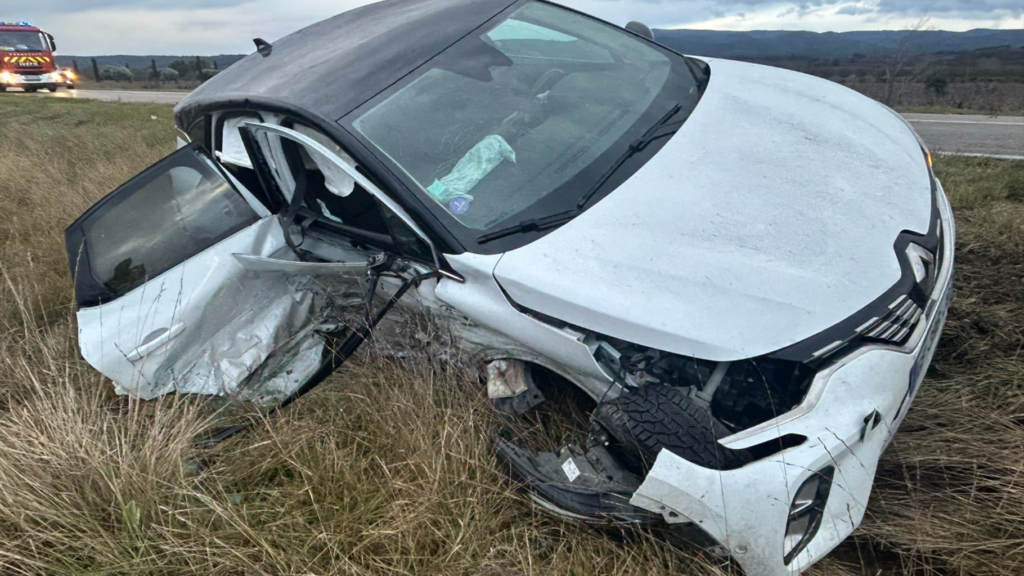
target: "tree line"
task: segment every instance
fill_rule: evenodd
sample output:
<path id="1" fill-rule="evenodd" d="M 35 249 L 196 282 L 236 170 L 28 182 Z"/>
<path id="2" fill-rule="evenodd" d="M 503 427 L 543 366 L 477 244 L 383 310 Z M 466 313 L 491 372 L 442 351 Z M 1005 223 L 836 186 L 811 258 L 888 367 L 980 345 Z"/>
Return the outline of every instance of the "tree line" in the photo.
<path id="1" fill-rule="evenodd" d="M 119 65 L 99 65 L 95 58 L 90 59 L 90 69 L 83 73 L 77 60 L 73 60 L 72 66 L 76 75 L 98 82 L 120 82 L 177 83 L 182 81 L 199 82 L 204 82 L 220 72 L 219 67 L 216 60 L 196 56 L 194 60 L 178 59 L 171 62 L 165 67 L 158 67 L 156 60 L 151 60 L 150 66 L 145 68 L 132 68 L 129 64 Z"/>

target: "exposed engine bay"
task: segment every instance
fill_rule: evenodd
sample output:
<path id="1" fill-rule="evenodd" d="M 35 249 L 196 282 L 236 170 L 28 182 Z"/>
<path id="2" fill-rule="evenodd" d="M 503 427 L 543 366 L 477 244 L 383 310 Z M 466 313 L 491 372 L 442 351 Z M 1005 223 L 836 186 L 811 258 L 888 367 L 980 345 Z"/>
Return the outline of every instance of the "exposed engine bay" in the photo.
<path id="1" fill-rule="evenodd" d="M 717 362 L 685 357 L 605 337 L 597 337 L 592 344 L 595 358 L 617 385 L 591 407 L 585 441 L 579 444 L 569 443 L 554 451 L 531 450 L 505 435 L 496 440 L 497 457 L 515 480 L 522 482 L 535 502 L 553 513 L 598 525 L 627 524 L 654 527 L 662 525 L 660 517 L 629 503 L 663 448 L 703 468 L 722 471 L 734 470 L 807 441 L 802 435 L 784 435 L 774 441 L 742 449 L 729 449 L 717 441 L 788 412 L 803 400 L 816 370 L 799 362 L 769 358 L 730 362 Z M 546 400 L 537 380 L 537 368 L 518 360 L 497 360 L 488 365 L 488 390 L 497 410 L 511 417 L 520 417 Z M 685 540 L 703 542 L 699 535 L 687 534 Z"/>

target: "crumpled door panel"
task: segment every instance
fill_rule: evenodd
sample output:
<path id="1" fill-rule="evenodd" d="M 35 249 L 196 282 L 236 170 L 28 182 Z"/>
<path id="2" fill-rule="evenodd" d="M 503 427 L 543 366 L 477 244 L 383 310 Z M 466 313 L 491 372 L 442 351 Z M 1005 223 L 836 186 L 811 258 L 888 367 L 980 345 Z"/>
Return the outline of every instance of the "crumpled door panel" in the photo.
<path id="1" fill-rule="evenodd" d="M 326 310 L 326 299 L 310 280 L 297 275 L 257 273 L 245 269 L 232 255 L 245 254 L 282 258 L 289 253 L 278 219 L 269 216 L 189 259 L 114 301 L 78 311 L 80 348 L 86 360 L 114 382 L 115 392 L 148 400 L 170 392 L 230 395 L 277 351 L 303 347 L 295 338 L 302 334 L 312 338 L 310 327 L 316 326 Z"/>

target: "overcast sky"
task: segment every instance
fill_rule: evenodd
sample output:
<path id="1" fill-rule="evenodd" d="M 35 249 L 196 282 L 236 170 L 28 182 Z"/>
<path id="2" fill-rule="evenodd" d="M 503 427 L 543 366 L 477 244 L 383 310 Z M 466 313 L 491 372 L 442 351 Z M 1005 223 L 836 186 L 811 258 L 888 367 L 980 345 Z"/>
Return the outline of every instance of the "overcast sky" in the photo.
<path id="1" fill-rule="evenodd" d="M 11 0 L 0 15 L 4 19 L 28 19 L 55 35 L 60 53 L 82 55 L 117 54 L 196 54 L 247 53 L 253 51 L 251 39 L 257 36 L 272 40 L 324 18 L 370 2 L 366 0 L 29 0 L 18 2 Z M 964 31 L 975 28 L 1024 29 L 1024 0 L 809 0 L 802 2 L 761 0 L 561 0 L 565 4 L 620 24 L 639 19 L 652 27 L 698 28 L 732 30 L 776 29 L 831 31 L 904 28 L 928 14 L 930 28 Z"/>

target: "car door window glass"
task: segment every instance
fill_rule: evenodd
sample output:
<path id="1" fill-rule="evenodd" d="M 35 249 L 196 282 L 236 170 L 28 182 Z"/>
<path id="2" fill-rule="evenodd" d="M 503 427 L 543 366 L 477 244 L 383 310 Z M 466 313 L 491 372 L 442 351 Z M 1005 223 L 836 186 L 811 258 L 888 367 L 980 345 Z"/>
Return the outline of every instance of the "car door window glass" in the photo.
<path id="1" fill-rule="evenodd" d="M 118 297 L 257 221 L 257 214 L 223 176 L 204 152 L 193 146 L 181 150 L 128 183 L 79 223 L 84 257 L 88 260 L 89 273 L 93 282 L 105 290 L 109 300 Z M 73 268 L 78 256 L 71 253 Z M 74 250 L 76 245 L 69 244 L 69 249 Z"/>

